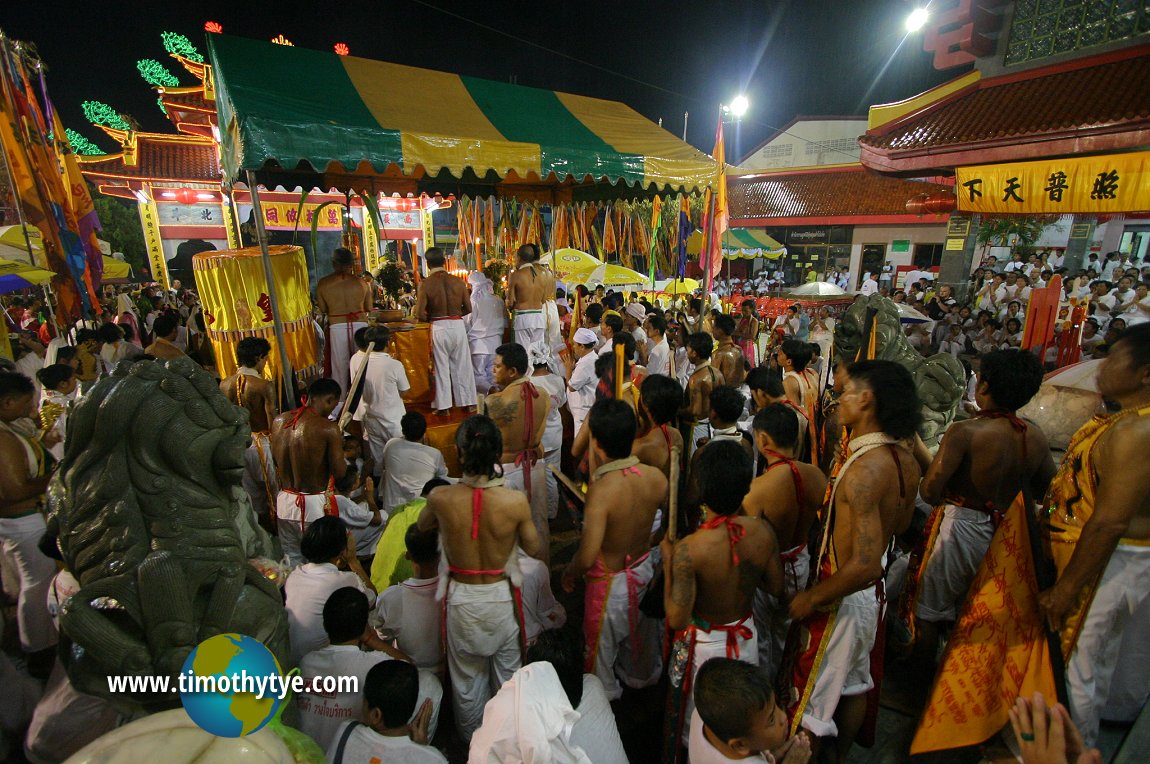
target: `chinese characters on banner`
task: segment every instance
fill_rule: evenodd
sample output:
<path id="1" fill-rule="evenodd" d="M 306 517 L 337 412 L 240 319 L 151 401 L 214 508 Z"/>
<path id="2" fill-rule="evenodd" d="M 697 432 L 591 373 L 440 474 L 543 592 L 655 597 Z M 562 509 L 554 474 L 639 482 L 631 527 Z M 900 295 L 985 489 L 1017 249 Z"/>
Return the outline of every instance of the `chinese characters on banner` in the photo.
<path id="1" fill-rule="evenodd" d="M 269 230 L 291 230 L 310 231 L 317 209 L 321 205 L 317 203 L 305 203 L 301 211 L 298 203 L 284 202 L 261 202 L 265 226 Z M 330 205 L 319 211 L 319 221 L 318 230 L 337 231 L 342 230 L 342 206 Z"/>
<path id="2" fill-rule="evenodd" d="M 1127 212 L 1150 209 L 1150 151 L 1126 154 L 956 168 L 956 191 L 959 209 L 964 212 L 1050 214 Z"/>
<path id="3" fill-rule="evenodd" d="M 165 289 L 169 289 L 169 276 L 160 234 L 159 214 L 155 203 L 150 202 L 137 204 L 153 278 L 157 282 Z"/>

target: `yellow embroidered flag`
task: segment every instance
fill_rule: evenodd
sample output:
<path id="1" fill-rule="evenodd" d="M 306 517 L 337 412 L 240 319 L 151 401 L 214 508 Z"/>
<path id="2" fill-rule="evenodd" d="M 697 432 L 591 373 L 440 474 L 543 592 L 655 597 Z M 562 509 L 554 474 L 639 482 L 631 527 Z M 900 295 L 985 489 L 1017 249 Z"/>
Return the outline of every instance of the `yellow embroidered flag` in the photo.
<path id="1" fill-rule="evenodd" d="M 1046 630 L 1038 607 L 1036 579 L 1024 500 L 1021 493 L 1011 506 L 993 538 L 953 632 L 926 709 L 910 749 L 911 755 L 981 744 L 1009 722 L 1008 712 L 1017 697 L 1031 697 L 1037 690 L 1049 698 L 1057 697 Z"/>

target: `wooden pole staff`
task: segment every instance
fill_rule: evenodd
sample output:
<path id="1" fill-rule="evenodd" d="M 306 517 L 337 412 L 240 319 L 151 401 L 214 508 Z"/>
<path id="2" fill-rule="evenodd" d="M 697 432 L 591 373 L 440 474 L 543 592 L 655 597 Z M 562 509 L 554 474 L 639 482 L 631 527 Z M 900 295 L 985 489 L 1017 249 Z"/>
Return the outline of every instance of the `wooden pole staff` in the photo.
<path id="1" fill-rule="evenodd" d="M 678 504 L 678 492 L 680 472 L 680 460 L 681 456 L 679 446 L 673 446 L 670 455 L 670 465 L 667 538 L 673 543 L 677 540 Z"/>
<path id="2" fill-rule="evenodd" d="M 341 432 L 345 432 L 352 419 L 362 397 L 362 386 L 363 378 L 367 368 L 370 355 L 374 350 L 375 342 L 369 342 L 363 362 L 359 367 L 354 378 L 351 383 L 349 392 L 344 404 L 343 410 L 338 421 L 338 425 Z"/>
<path id="3" fill-rule="evenodd" d="M 621 400 L 623 389 L 624 357 L 625 345 L 619 344 L 614 347 L 615 361 L 615 379 L 614 392 L 616 400 Z"/>

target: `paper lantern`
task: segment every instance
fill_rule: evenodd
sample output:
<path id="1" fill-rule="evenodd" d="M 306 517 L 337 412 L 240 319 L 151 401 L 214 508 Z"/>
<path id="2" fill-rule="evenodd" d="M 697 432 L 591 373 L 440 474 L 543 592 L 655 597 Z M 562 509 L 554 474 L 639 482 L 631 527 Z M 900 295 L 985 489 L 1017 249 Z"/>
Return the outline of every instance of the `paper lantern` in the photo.
<path id="1" fill-rule="evenodd" d="M 278 379 L 281 374 L 268 287 L 264 275 L 261 251 L 257 246 L 241 249 L 202 252 L 194 256 L 192 265 L 203 306 L 206 329 L 213 346 L 219 373 L 226 377 L 238 369 L 235 354 L 236 345 L 245 337 L 263 337 L 272 344 L 268 367 L 271 379 Z M 297 246 L 271 246 L 269 251 L 289 360 L 296 370 L 308 369 L 317 363 L 316 344 L 311 313 L 312 304 L 304 250 Z"/>
<path id="2" fill-rule="evenodd" d="M 188 188 L 180 188 L 175 191 L 175 199 L 182 204 L 187 205 L 194 204 L 197 200 L 197 193 L 195 190 Z"/>
<path id="3" fill-rule="evenodd" d="M 925 205 L 929 195 L 925 193 L 921 193 L 913 196 L 906 202 L 906 209 L 909 214 L 922 215 L 926 212 Z"/>

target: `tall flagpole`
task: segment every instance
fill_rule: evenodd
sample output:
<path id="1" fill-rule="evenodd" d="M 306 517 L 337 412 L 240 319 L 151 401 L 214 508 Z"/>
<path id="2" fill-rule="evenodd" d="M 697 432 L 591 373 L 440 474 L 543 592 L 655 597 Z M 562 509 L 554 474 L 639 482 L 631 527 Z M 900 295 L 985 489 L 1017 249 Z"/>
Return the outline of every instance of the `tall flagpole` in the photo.
<path id="1" fill-rule="evenodd" d="M 265 227 L 256 179 L 254 171 L 246 170 L 247 182 L 251 196 L 262 262 L 273 319 L 273 323 L 286 396 L 293 408 L 296 404 L 293 371 L 287 351 L 285 335 L 270 257 L 267 232 Z"/>

